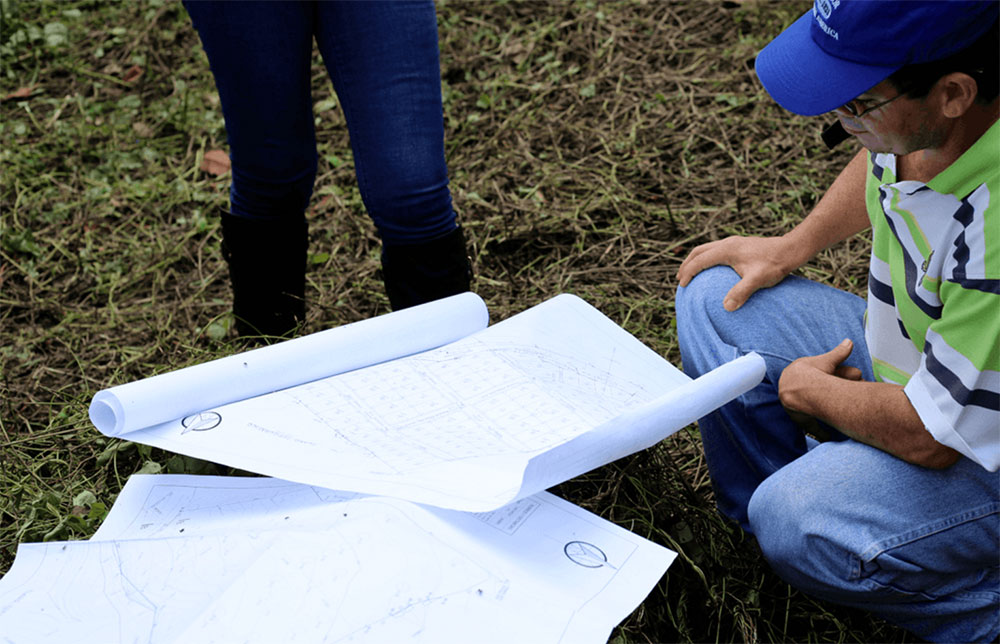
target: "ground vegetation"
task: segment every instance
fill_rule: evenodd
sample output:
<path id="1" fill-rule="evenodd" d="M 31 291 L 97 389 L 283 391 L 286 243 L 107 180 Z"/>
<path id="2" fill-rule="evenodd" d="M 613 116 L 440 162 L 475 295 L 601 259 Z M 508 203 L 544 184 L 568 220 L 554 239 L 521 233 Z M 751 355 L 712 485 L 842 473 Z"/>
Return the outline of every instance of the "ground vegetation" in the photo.
<path id="1" fill-rule="evenodd" d="M 0 1 L 0 477 L 0 575 L 9 568 L 19 542 L 89 538 L 131 473 L 245 473 L 101 435 L 88 423 L 87 405 L 97 390 L 239 351 L 230 330 L 228 275 L 220 254 L 217 210 L 227 204 L 226 132 L 206 59 L 180 2 Z M 853 151 L 850 143 L 831 153 L 818 139 L 823 120 L 790 116 L 769 99 L 752 72 L 755 53 L 809 4 L 703 0 L 688 2 L 474 2 L 447 0 L 439 5 L 444 108 L 451 187 L 470 244 L 475 290 L 485 298 L 495 322 L 563 291 L 580 295 L 662 355 L 679 365 L 673 307 L 676 267 L 694 245 L 731 234 L 775 234 L 788 230 L 809 210 Z M 810 599 L 772 575 L 752 540 L 717 515 L 695 425 L 652 448 L 559 486 L 553 491 L 634 532 L 680 552 L 678 560 L 644 603 L 613 633 L 614 642 L 793 641 L 840 642 L 913 641 L 912 636 L 865 614 Z M 311 208 L 307 333 L 388 312 L 379 276 L 379 243 L 357 190 L 344 117 L 318 55 L 314 61 L 314 94 L 320 168 Z M 864 293 L 869 240 L 863 235 L 821 254 L 800 273 L 858 294 Z"/>

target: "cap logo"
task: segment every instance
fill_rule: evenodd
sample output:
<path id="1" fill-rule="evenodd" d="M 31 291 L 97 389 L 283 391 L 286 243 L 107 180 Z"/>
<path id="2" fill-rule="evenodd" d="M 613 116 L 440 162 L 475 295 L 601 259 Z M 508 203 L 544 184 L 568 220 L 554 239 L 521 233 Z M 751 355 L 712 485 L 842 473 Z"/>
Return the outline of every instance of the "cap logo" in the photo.
<path id="1" fill-rule="evenodd" d="M 839 35 L 837 31 L 829 26 L 826 22 L 831 16 L 834 10 L 840 6 L 841 0 L 815 0 L 813 10 L 813 14 L 819 28 L 830 37 L 839 41 Z"/>

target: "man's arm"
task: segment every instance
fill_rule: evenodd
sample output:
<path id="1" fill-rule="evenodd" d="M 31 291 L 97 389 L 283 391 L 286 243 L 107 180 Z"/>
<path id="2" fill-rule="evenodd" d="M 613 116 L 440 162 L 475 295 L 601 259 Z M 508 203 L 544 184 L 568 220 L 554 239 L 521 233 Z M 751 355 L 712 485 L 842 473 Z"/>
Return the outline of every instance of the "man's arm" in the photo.
<path id="1" fill-rule="evenodd" d="M 865 186 L 867 167 L 865 150 L 861 150 L 845 167 L 810 214 L 791 231 L 780 237 L 743 237 L 735 236 L 701 245 L 692 250 L 679 268 L 678 277 L 681 286 L 686 286 L 695 275 L 703 270 L 716 265 L 730 265 L 742 278 L 730 291 L 724 299 L 724 307 L 730 311 L 736 310 L 757 290 L 775 285 L 787 275 L 807 262 L 819 252 L 867 228 L 869 224 L 865 203 Z"/>
<path id="2" fill-rule="evenodd" d="M 822 420 L 854 439 L 882 450 L 910 463 L 937 469 L 949 467 L 959 459 L 959 452 L 936 441 L 925 427 L 900 385 L 888 383 L 863 381 L 859 371 L 841 364 L 852 352 L 852 342 L 846 340 L 828 353 L 798 359 L 785 368 L 779 381 L 779 398 L 791 415 L 802 414 Z"/>

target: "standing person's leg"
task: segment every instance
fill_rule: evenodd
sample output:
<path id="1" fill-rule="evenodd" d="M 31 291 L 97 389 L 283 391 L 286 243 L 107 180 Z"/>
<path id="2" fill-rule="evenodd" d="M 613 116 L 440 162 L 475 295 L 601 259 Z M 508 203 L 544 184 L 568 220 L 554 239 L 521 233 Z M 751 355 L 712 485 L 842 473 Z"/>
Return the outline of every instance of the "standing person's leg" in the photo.
<path id="1" fill-rule="evenodd" d="M 347 119 L 359 187 L 367 209 L 379 231 L 383 244 L 383 273 L 392 308 L 397 309 L 469 290 L 471 273 L 464 240 L 453 211 L 444 152 L 444 131 L 436 16 L 432 1 L 414 2 L 337 2 L 319 3 L 316 37 Z"/>
<path id="2" fill-rule="evenodd" d="M 797 588 L 826 600 L 865 609 L 928 640 L 948 642 L 992 642 L 1000 635 L 1000 492 L 1000 473 L 989 472 L 965 457 L 949 469 L 933 470 L 912 465 L 870 446 L 851 440 L 822 444 L 767 478 L 755 491 L 749 505 L 749 522 L 764 554 L 776 572 Z"/>
<path id="3" fill-rule="evenodd" d="M 859 368 L 867 381 L 873 379 L 863 328 L 864 301 L 857 296 L 798 277 L 789 277 L 776 286 L 756 292 L 739 310 L 730 313 L 722 308 L 723 297 L 740 278 L 730 267 L 715 267 L 698 274 L 687 287 L 678 289 L 676 303 L 679 341 L 684 371 L 693 378 L 753 350 L 765 359 L 767 370 L 763 383 L 698 422 L 719 510 L 750 531 L 746 507 L 757 486 L 769 475 L 808 451 L 803 430 L 792 421 L 779 401 L 777 386 L 782 370 L 795 358 L 827 352 L 849 336 L 856 347 L 846 364 Z M 839 432 L 826 427 L 835 439 L 844 438 Z"/>
<path id="4" fill-rule="evenodd" d="M 310 2 L 218 2 L 201 0 L 185 3 L 209 59 L 222 104 L 232 164 L 231 213 L 223 213 L 223 253 L 229 265 L 234 294 L 234 311 L 238 331 L 243 335 L 285 335 L 291 332 L 304 318 L 304 287 L 308 237 L 304 212 L 311 196 L 316 172 L 316 155 L 310 87 L 310 70 L 315 10 Z"/>

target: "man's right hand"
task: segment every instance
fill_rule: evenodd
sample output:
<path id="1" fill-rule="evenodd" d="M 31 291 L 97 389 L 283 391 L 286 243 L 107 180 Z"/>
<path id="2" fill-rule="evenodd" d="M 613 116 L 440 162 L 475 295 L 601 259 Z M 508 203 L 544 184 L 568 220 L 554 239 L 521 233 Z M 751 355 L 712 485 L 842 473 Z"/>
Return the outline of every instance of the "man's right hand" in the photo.
<path id="1" fill-rule="evenodd" d="M 727 311 L 736 311 L 758 289 L 774 286 L 801 264 L 791 256 L 793 250 L 785 237 L 750 237 L 733 236 L 708 243 L 695 247 L 681 265 L 678 271 L 679 286 L 687 286 L 691 279 L 701 271 L 716 265 L 727 265 L 734 269 L 741 277 L 724 298 L 723 305 Z"/>

